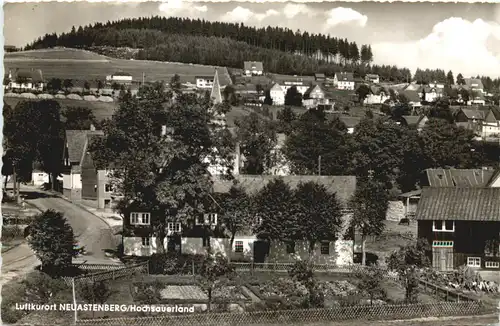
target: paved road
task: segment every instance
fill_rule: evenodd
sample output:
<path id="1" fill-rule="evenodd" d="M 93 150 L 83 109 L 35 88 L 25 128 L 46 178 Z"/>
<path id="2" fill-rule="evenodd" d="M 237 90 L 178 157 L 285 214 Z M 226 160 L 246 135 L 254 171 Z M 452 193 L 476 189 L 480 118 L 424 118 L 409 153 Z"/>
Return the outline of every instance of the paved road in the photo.
<path id="1" fill-rule="evenodd" d="M 27 190 L 23 189 L 23 195 L 26 195 L 26 201 L 39 209 L 43 211 L 48 209 L 52 209 L 56 211 L 62 212 L 72 227 L 76 237 L 81 245 L 85 246 L 87 253 L 82 259 L 88 260 L 88 263 L 101 262 L 113 263 L 113 260 L 105 256 L 104 249 L 115 249 L 118 244 L 108 224 L 101 219 L 82 208 L 61 198 L 34 190 Z"/>
<path id="2" fill-rule="evenodd" d="M 103 249 L 115 249 L 118 244 L 117 240 L 108 225 L 101 219 L 76 205 L 58 197 L 50 196 L 46 193 L 41 192 L 30 188 L 22 188 L 23 195 L 27 195 L 26 201 L 41 210 L 53 209 L 57 211 L 63 212 L 74 231 L 75 235 L 80 243 L 86 247 L 87 254 L 73 261 L 76 263 L 94 263 L 115 264 L 119 263 L 116 259 L 112 259 L 105 256 Z M 4 284 L 10 281 L 26 274 L 34 269 L 40 262 L 35 256 L 27 243 L 24 243 L 6 252 L 0 257 L 2 264 L 1 269 L 0 284 Z"/>

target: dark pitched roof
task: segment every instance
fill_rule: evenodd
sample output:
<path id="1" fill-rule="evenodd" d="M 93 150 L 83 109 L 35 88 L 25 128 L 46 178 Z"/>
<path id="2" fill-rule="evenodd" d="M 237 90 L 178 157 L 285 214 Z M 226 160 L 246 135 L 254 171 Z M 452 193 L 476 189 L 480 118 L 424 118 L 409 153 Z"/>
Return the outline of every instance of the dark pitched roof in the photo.
<path id="1" fill-rule="evenodd" d="M 254 61 L 245 61 L 244 64 L 244 69 L 246 70 L 253 71 L 251 70 L 263 71 L 263 64 L 262 62 Z"/>
<path id="2" fill-rule="evenodd" d="M 325 185 L 329 192 L 337 193 L 337 197 L 341 203 L 346 204 L 350 199 L 354 193 L 356 186 L 356 176 L 283 176 L 282 179 L 293 189 L 297 188 L 298 184 L 313 181 Z M 267 185 L 271 181 L 279 176 L 267 175 L 238 175 L 234 177 L 238 184 L 243 187 L 248 194 L 253 194 L 259 191 Z M 214 192 L 221 193 L 228 192 L 231 187 L 234 183 L 234 181 L 215 179 L 213 187 Z"/>
<path id="3" fill-rule="evenodd" d="M 406 116 L 402 116 L 402 117 L 406 122 L 408 126 L 416 126 L 419 122 L 421 118 L 420 116 L 412 116 L 404 115 Z"/>
<path id="4" fill-rule="evenodd" d="M 484 89 L 483 83 L 482 83 L 481 79 L 473 78 L 465 78 L 465 81 L 466 85 L 470 88 L 480 89 Z"/>
<path id="5" fill-rule="evenodd" d="M 85 149 L 85 145 L 87 141 L 87 136 L 90 134 L 102 134 L 102 131 L 82 130 L 66 130 L 66 142 L 68 149 L 68 158 L 71 163 L 80 163 Z"/>
<path id="6" fill-rule="evenodd" d="M 313 75 L 317 78 L 325 78 L 326 77 L 324 73 L 316 73 Z"/>
<path id="7" fill-rule="evenodd" d="M 12 77 L 14 80 L 18 78 L 25 78 L 32 81 L 33 82 L 42 82 L 44 81 L 42 71 L 39 69 L 33 69 L 29 70 L 25 69 L 17 69 L 12 73 Z"/>
<path id="8" fill-rule="evenodd" d="M 494 173 L 492 170 L 472 169 L 427 169 L 426 172 L 429 184 L 432 187 L 485 187 L 491 179 Z"/>
<path id="9" fill-rule="evenodd" d="M 488 182 L 486 186 L 489 187 L 491 187 L 496 180 L 500 178 L 500 169 L 497 169 L 497 170 L 493 175 Z"/>
<path id="10" fill-rule="evenodd" d="M 422 194 L 417 208 L 416 215 L 416 220 L 446 220 L 479 221 L 500 221 L 500 188 L 469 188 L 457 187 L 435 188 L 427 187 L 422 189 Z"/>
<path id="11" fill-rule="evenodd" d="M 463 109 L 461 110 L 468 119 L 484 119 L 487 113 L 485 111 L 477 109 Z"/>
<path id="12" fill-rule="evenodd" d="M 125 76 L 129 77 L 133 76 L 129 73 L 123 72 L 117 72 L 112 75 L 113 76 Z"/>
<path id="13" fill-rule="evenodd" d="M 419 93 L 417 91 L 407 90 L 403 90 L 401 93 L 411 102 L 420 102 L 421 100 Z"/>
<path id="14" fill-rule="evenodd" d="M 337 73 L 337 79 L 340 81 L 345 81 L 354 82 L 354 77 L 353 73 L 343 72 L 339 72 L 341 73 Z"/>

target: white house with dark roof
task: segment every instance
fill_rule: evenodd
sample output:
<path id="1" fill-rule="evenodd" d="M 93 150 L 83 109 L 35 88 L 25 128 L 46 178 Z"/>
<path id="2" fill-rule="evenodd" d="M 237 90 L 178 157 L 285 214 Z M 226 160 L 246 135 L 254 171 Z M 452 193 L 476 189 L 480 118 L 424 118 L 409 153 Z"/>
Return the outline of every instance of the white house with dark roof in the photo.
<path id="1" fill-rule="evenodd" d="M 30 69 L 32 70 L 24 69 L 15 69 L 14 71 L 10 70 L 5 76 L 5 78 L 8 82 L 8 84 L 4 86 L 4 88 L 14 90 L 40 91 L 44 89 L 46 84 L 44 80 L 42 70 L 38 69 Z"/>
<path id="2" fill-rule="evenodd" d="M 285 96 L 286 92 L 283 87 L 280 84 L 276 83 L 270 88 L 270 96 L 273 102 L 273 105 L 284 105 L 285 103 Z"/>
<path id="3" fill-rule="evenodd" d="M 355 88 L 355 81 L 353 73 L 343 72 L 339 72 L 341 73 L 335 73 L 334 80 L 334 86 L 339 89 L 346 90 L 354 90 Z"/>
<path id="4" fill-rule="evenodd" d="M 73 200 L 77 200 L 81 199 L 82 191 L 82 160 L 83 158 L 88 135 L 95 134 L 102 134 L 102 131 L 96 130 L 92 126 L 90 130 L 66 130 L 65 137 L 63 163 L 63 195 Z"/>
<path id="5" fill-rule="evenodd" d="M 196 76 L 195 79 L 196 83 L 196 87 L 199 89 L 212 89 L 214 84 L 214 77 L 213 75 L 211 76 Z"/>
<path id="6" fill-rule="evenodd" d="M 246 76 L 259 76 L 263 75 L 263 63 L 258 61 L 245 61 L 244 64 L 243 74 Z"/>
<path id="7" fill-rule="evenodd" d="M 364 104 L 382 104 L 386 101 L 390 99 L 390 94 L 382 87 L 380 87 L 373 85 L 369 87 L 370 91 L 368 95 L 366 97 L 364 101 Z"/>
<path id="8" fill-rule="evenodd" d="M 375 84 L 379 84 L 380 82 L 380 78 L 378 74 L 366 74 L 365 79 L 365 81 L 370 82 Z"/>

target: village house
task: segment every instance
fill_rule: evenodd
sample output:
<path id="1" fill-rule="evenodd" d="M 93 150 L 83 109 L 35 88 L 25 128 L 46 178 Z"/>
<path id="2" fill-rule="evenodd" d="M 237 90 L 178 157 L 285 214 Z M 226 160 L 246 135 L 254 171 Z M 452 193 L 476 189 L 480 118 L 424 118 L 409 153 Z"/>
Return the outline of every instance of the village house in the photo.
<path id="1" fill-rule="evenodd" d="M 269 89 L 271 99 L 272 99 L 274 105 L 280 106 L 285 104 L 285 95 L 286 93 L 283 87 L 277 83 L 276 83 Z"/>
<path id="2" fill-rule="evenodd" d="M 214 78 L 214 76 L 196 76 L 195 79 L 196 83 L 196 87 L 199 89 L 209 89 L 213 88 Z"/>
<path id="3" fill-rule="evenodd" d="M 455 117 L 455 121 L 457 125 L 473 131 L 476 135 L 480 137 L 482 133 L 484 121 L 486 116 L 488 112 L 484 110 L 480 110 L 478 107 L 471 109 L 467 108 L 463 108 L 459 110 Z"/>
<path id="4" fill-rule="evenodd" d="M 128 73 L 124 72 L 117 72 L 113 74 L 106 76 L 106 82 L 109 84 L 117 83 L 120 84 L 131 84 L 133 79 L 132 75 Z"/>
<path id="5" fill-rule="evenodd" d="M 441 271 L 452 271 L 463 265 L 480 270 L 500 270 L 499 246 L 500 224 L 500 188 L 460 187 L 424 187 L 421 196 L 414 218 L 418 221 L 418 237 L 427 239 L 432 248 L 428 254 L 434 269 Z"/>
<path id="6" fill-rule="evenodd" d="M 434 188 L 437 187 L 460 187 L 487 188 L 489 187 L 496 188 L 500 187 L 500 168 L 496 171 L 492 169 L 445 169 L 440 168 L 436 169 L 426 169 L 423 174 L 421 182 L 421 186 Z M 412 219 L 415 215 L 416 210 L 421 196 L 422 189 L 418 189 L 399 195 L 399 198 L 403 201 L 405 217 Z"/>
<path id="7" fill-rule="evenodd" d="M 63 195 L 72 200 L 80 200 L 82 197 L 82 160 L 86 149 L 87 139 L 88 135 L 102 135 L 102 131 L 97 131 L 92 125 L 90 130 L 66 130 L 65 135 L 64 149 L 63 166 L 63 170 L 62 174 L 63 178 Z"/>
<path id="8" fill-rule="evenodd" d="M 369 86 L 370 91 L 368 95 L 366 97 L 363 103 L 368 105 L 373 104 L 382 104 L 386 102 L 386 101 L 390 99 L 390 96 L 388 92 L 382 87 L 375 86 L 371 85 L 373 86 Z"/>
<path id="9" fill-rule="evenodd" d="M 408 100 L 408 104 L 413 108 L 417 108 L 422 106 L 421 99 L 419 93 L 416 91 L 409 90 L 405 89 L 406 90 L 401 91 L 401 94 L 405 96 Z"/>
<path id="10" fill-rule="evenodd" d="M 484 86 L 481 80 L 482 79 L 474 78 L 464 78 L 465 84 L 468 90 L 473 91 L 477 91 L 481 93 L 484 93 Z"/>
<path id="11" fill-rule="evenodd" d="M 499 107 L 491 106 L 487 112 L 485 118 L 482 123 L 481 136 L 486 140 L 489 138 L 497 139 L 500 138 L 500 111 Z"/>
<path id="12" fill-rule="evenodd" d="M 329 107 L 334 104 L 331 99 L 328 93 L 319 85 L 314 85 L 309 87 L 309 89 L 304 93 L 303 106 L 310 108 L 321 106 L 325 107 L 325 106 Z"/>
<path id="13" fill-rule="evenodd" d="M 438 87 L 442 85 L 431 84 L 422 88 L 422 92 L 421 95 L 422 101 L 424 101 L 430 103 L 434 102 L 438 99 L 442 97 L 443 97 L 443 92 L 444 88 L 442 87 Z"/>
<path id="14" fill-rule="evenodd" d="M 380 82 L 380 78 L 378 74 L 367 74 L 365 77 L 365 81 L 376 84 L 379 84 Z"/>
<path id="15" fill-rule="evenodd" d="M 167 236 L 163 244 L 167 251 L 174 251 L 186 254 L 197 254 L 205 252 L 208 247 L 215 251 L 230 256 L 232 260 L 244 261 L 260 263 L 265 262 L 292 262 L 298 259 L 310 259 L 316 263 L 339 265 L 348 265 L 353 263 L 353 246 L 352 235 L 347 234 L 351 215 L 346 211 L 343 219 L 345 224 L 335 239 L 324 239 L 317 244 L 310 257 L 308 249 L 308 243 L 301 241 L 286 243 L 275 241 L 271 242 L 260 239 L 249 230 L 235 235 L 234 243 L 230 244 L 229 236 L 225 230 L 223 223 L 216 213 L 207 213 L 197 217 L 193 217 L 186 225 L 179 221 L 168 222 L 166 230 Z M 129 218 L 124 219 L 123 232 L 124 251 L 126 255 L 147 256 L 157 252 L 156 239 L 153 235 L 151 225 L 151 213 L 146 208 L 130 208 Z M 356 178 L 352 176 L 286 176 L 282 178 L 293 190 L 301 182 L 313 181 L 325 185 L 330 192 L 334 192 L 339 200 L 345 207 L 353 194 L 356 186 Z M 234 181 L 214 179 L 214 194 L 228 192 L 230 188 L 235 182 L 250 194 L 256 193 L 276 176 L 263 176 L 237 175 Z"/>
<path id="16" fill-rule="evenodd" d="M 339 72 L 341 73 L 335 73 L 334 80 L 334 86 L 339 89 L 344 90 L 354 90 L 355 88 L 355 82 L 353 73 L 343 72 Z"/>
<path id="17" fill-rule="evenodd" d="M 259 76 L 263 75 L 263 64 L 262 62 L 254 61 L 245 61 L 244 64 L 244 75 L 249 77 L 252 76 Z"/>
<path id="18" fill-rule="evenodd" d="M 4 80 L 4 88 L 12 90 L 25 91 L 43 91 L 46 85 L 44 80 L 42 71 L 39 69 L 33 69 L 29 70 L 21 69 L 16 69 L 13 71 L 9 70 L 8 74 L 5 75 Z"/>
<path id="19" fill-rule="evenodd" d="M 346 126 L 347 127 L 347 131 L 349 134 L 353 134 L 357 125 L 361 122 L 361 118 L 359 117 L 350 116 L 344 115 L 340 115 L 339 118 L 339 120 L 343 122 Z"/>
<path id="20" fill-rule="evenodd" d="M 316 83 L 317 82 L 324 82 L 326 81 L 326 77 L 324 73 L 315 73 L 314 75 Z"/>
<path id="21" fill-rule="evenodd" d="M 309 88 L 310 87 L 310 83 L 306 83 L 302 77 L 296 77 L 292 78 L 288 78 L 284 80 L 281 81 L 280 84 L 285 94 L 287 93 L 288 89 L 289 89 L 294 86 L 298 89 L 296 90 L 303 95 Z"/>

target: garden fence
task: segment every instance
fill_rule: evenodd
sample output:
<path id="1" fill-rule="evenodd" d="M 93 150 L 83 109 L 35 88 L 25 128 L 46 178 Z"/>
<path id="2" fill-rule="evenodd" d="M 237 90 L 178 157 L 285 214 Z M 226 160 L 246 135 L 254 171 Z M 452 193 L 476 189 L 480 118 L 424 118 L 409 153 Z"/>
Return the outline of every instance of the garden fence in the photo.
<path id="1" fill-rule="evenodd" d="M 67 277 L 63 278 L 65 283 L 68 285 L 71 285 L 74 279 L 75 283 L 86 282 L 96 282 L 109 280 L 113 280 L 124 277 L 132 276 L 138 274 L 149 274 L 148 262 L 126 267 L 121 267 L 117 269 L 111 269 L 106 271 L 78 276 L 74 278 Z"/>
<path id="2" fill-rule="evenodd" d="M 385 305 L 371 305 L 353 306 L 324 309 L 311 309 L 268 311 L 233 313 L 200 313 L 174 316 L 170 315 L 165 316 L 126 318 L 92 319 L 79 320 L 76 325 L 131 326 L 199 326 L 242 325 L 277 324 L 282 325 L 287 324 L 329 322 L 353 320 L 384 320 L 407 319 L 425 317 L 466 316 L 478 315 L 485 312 L 481 302 L 446 302 L 431 304 Z"/>

